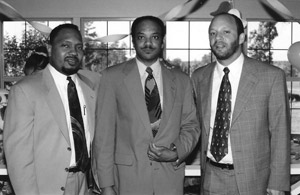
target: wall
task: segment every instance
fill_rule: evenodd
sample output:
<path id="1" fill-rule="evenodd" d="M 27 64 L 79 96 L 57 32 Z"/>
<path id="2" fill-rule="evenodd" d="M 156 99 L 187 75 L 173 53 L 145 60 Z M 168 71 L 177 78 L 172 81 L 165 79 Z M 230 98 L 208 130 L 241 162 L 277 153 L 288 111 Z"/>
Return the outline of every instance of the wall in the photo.
<path id="1" fill-rule="evenodd" d="M 158 16 L 176 5 L 186 2 L 186 0 L 109 0 L 4 0 L 20 12 L 23 17 L 28 18 L 38 18 L 61 17 L 67 17 L 76 19 L 83 17 L 118 17 L 134 18 L 143 15 L 154 15 Z M 234 6 L 242 12 L 243 18 L 249 19 L 264 18 L 268 19 L 272 18 L 269 11 L 263 6 L 262 2 L 272 1 L 270 0 L 233 0 Z M 188 17 L 192 18 L 211 18 L 209 13 L 216 10 L 223 0 L 201 0 L 207 2 L 196 12 Z M 300 18 L 300 12 L 298 11 L 300 7 L 300 0 L 279 0 L 289 9 L 296 18 Z M 278 0 L 271 0 L 274 1 Z"/>

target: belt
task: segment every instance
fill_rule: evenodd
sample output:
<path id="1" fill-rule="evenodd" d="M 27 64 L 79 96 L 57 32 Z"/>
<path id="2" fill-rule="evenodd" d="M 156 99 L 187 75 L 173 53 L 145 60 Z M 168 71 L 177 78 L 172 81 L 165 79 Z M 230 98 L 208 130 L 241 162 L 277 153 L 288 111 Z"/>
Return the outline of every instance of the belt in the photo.
<path id="1" fill-rule="evenodd" d="M 207 156 L 207 162 L 208 162 L 212 165 L 216 167 L 224 169 L 233 170 L 234 169 L 234 165 L 233 164 L 229 164 L 219 163 L 213 161 L 209 158 Z"/>

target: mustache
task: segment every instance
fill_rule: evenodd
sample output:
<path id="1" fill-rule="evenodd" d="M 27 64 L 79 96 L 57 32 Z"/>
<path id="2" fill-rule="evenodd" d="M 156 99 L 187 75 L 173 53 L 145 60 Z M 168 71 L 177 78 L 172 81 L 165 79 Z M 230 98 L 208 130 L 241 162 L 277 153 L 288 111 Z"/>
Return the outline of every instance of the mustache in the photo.
<path id="1" fill-rule="evenodd" d="M 153 48 L 150 44 L 150 46 L 145 46 L 141 48 L 143 49 L 154 49 L 154 46 Z"/>
<path id="2" fill-rule="evenodd" d="M 70 56 L 66 56 L 65 59 L 66 60 L 70 59 L 73 60 L 78 61 L 79 63 L 79 58 L 75 55 L 68 55 Z"/>

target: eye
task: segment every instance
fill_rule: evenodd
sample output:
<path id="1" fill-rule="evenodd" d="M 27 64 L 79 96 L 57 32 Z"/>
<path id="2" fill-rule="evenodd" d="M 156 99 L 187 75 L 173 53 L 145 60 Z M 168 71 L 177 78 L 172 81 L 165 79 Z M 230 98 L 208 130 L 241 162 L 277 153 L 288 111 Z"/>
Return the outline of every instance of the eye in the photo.
<path id="1" fill-rule="evenodd" d="M 217 34 L 213 31 L 211 32 L 209 32 L 209 36 L 215 36 Z"/>
<path id="2" fill-rule="evenodd" d="M 155 40 L 159 40 L 160 38 L 160 37 L 156 35 L 157 36 L 153 36 L 154 41 Z"/>
<path id="3" fill-rule="evenodd" d="M 78 45 L 80 46 L 77 46 L 77 50 L 83 51 L 81 50 L 83 50 L 83 46 L 82 45 Z"/>
<path id="4" fill-rule="evenodd" d="M 227 30 L 222 33 L 226 34 L 230 34 L 230 32 L 231 31 Z"/>
<path id="5" fill-rule="evenodd" d="M 137 40 L 143 40 L 144 38 L 144 36 L 139 35 L 138 37 L 137 35 Z"/>
<path id="6" fill-rule="evenodd" d="M 65 48 L 69 48 L 69 45 L 65 43 L 61 43 L 63 44 L 61 46 Z"/>

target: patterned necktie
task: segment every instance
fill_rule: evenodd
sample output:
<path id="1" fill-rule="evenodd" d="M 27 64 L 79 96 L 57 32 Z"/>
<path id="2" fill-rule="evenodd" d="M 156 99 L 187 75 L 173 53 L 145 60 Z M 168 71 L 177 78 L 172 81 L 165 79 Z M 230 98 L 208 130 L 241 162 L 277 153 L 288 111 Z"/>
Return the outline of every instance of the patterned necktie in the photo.
<path id="1" fill-rule="evenodd" d="M 216 113 L 213 131 L 213 134 L 211 144 L 211 152 L 217 162 L 219 162 L 227 153 L 228 155 L 228 140 L 230 123 L 231 111 L 231 87 L 230 82 L 228 76 L 229 70 L 226 66 L 223 71 L 226 73 L 223 77 L 220 88 L 219 93 Z"/>
<path id="2" fill-rule="evenodd" d="M 67 90 L 68 92 L 68 98 L 70 113 L 71 120 L 71 124 L 74 141 L 75 150 L 76 166 L 80 171 L 85 172 L 89 167 L 89 160 L 86 141 L 84 127 L 81 111 L 80 104 L 75 84 L 71 78 L 72 77 L 67 77 L 68 82 L 69 81 Z"/>
<path id="3" fill-rule="evenodd" d="M 152 129 L 153 137 L 157 134 L 159 125 L 159 120 L 161 116 L 162 113 L 160 99 L 158 88 L 155 80 L 153 76 L 153 70 L 149 67 L 147 67 L 146 71 L 148 74 L 148 75 L 145 82 L 145 98 L 148 112 L 151 125 L 152 125 Z"/>

